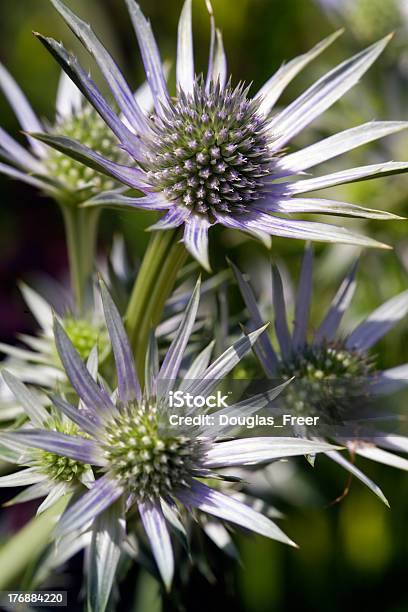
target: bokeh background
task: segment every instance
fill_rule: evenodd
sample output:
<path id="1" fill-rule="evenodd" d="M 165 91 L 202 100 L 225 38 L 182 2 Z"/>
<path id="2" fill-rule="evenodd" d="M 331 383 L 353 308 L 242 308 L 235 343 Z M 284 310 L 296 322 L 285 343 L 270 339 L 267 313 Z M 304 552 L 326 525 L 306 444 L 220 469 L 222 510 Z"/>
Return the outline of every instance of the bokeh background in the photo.
<path id="1" fill-rule="evenodd" d="M 229 606 L 239 612 L 277 612 L 294 609 L 317 612 L 352 610 L 404 612 L 408 609 L 407 576 L 408 542 L 408 475 L 360 460 L 361 467 L 383 488 L 391 503 L 390 511 L 357 481 L 340 503 L 332 503 L 346 487 L 348 475 L 321 457 L 314 470 L 304 461 L 293 462 L 271 474 L 273 485 L 268 493 L 268 499 L 285 513 L 284 528 L 300 546 L 300 550 L 286 550 L 283 546 L 259 537 L 236 536 L 242 562 L 238 563 L 214 555 L 215 569 L 205 577 L 195 570 L 184 600 L 185 610 L 220 610 Z M 213 0 L 216 19 L 223 32 L 231 72 L 235 81 L 243 80 L 258 88 L 283 61 L 305 51 L 339 26 L 347 29 L 341 38 L 290 85 L 279 103 L 289 102 L 331 66 L 392 30 L 396 32 L 393 42 L 360 84 L 298 139 L 300 145 L 371 119 L 408 119 L 408 19 L 406 1 L 381 0 Z M 45 274 L 60 280 L 66 276 L 66 257 L 61 217 L 55 204 L 28 187 L 0 176 L 0 340 L 13 341 L 16 333 L 32 330 L 34 323 L 23 304 L 15 283 L 19 278 L 41 286 Z M 95 76 L 96 70 L 46 0 L 4 0 L 0 5 L 0 58 L 21 84 L 38 113 L 52 121 L 59 72 L 54 61 L 31 34 L 34 29 L 62 40 L 79 54 Z M 392 295 L 407 288 L 408 228 L 406 222 L 362 222 L 338 220 L 393 246 L 394 251 L 364 253 L 359 276 L 360 283 L 348 322 L 356 321 Z M 70 0 L 69 5 L 92 22 L 135 86 L 141 83 L 144 74 L 123 0 Z M 408 176 L 390 178 L 333 189 L 333 197 L 388 210 L 408 217 Z M 356 251 L 345 247 L 317 247 L 313 320 L 316 325 Z M 164 58 L 174 59 L 177 23 L 182 0 L 140 0 L 140 4 L 153 23 Z M 124 232 L 130 252 L 141 255 L 147 241 L 144 229 L 151 220 L 146 213 L 128 215 L 105 212 L 103 218 L 100 240 L 101 253 L 109 249 L 113 229 Z M 225 251 L 247 271 L 265 254 L 259 245 L 224 231 L 215 232 L 211 241 L 211 256 L 217 270 L 225 267 Z M 408 136 L 403 133 L 327 164 L 327 170 L 389 159 L 408 159 Z M 138 596 L 128 600 L 123 609 L 152 612 L 159 609 L 156 584 L 147 575 L 135 569 L 122 588 L 132 593 L 136 580 Z M 390 367 L 408 360 L 408 325 L 402 324 L 378 346 L 379 365 Z M 202 0 L 194 0 L 194 16 L 198 65 L 205 69 L 209 36 L 208 18 Z M 303 244 L 275 239 L 271 255 L 296 276 Z M 3 539 L 32 513 L 32 506 L 14 513 L 4 512 L 0 535 Z M 19 127 L 4 98 L 0 95 L 0 126 L 16 135 Z M 80 558 L 60 580 L 76 593 L 80 592 Z M 406 396 L 394 399 L 399 410 L 407 412 Z M 237 293 L 231 310 L 241 310 Z"/>

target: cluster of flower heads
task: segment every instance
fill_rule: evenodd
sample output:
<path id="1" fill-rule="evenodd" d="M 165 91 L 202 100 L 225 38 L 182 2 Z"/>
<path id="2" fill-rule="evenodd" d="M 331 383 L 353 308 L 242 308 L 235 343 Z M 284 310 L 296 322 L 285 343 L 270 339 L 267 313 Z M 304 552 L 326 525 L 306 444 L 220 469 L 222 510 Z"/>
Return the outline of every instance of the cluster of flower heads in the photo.
<path id="1" fill-rule="evenodd" d="M 159 355 L 156 332 L 151 334 L 142 382 L 136 372 L 134 358 L 120 313 L 103 281 L 100 285 L 101 310 L 95 306 L 77 316 L 71 313 L 57 319 L 46 301 L 24 285 L 22 291 L 41 328 L 40 336 L 22 336 L 27 349 L 0 345 L 8 357 L 0 385 L 0 398 L 11 427 L 0 431 L 0 457 L 25 469 L 0 478 L 0 487 L 27 486 L 9 504 L 43 498 L 38 514 L 65 502 L 54 535 L 61 554 L 45 559 L 50 565 L 87 546 L 89 608 L 101 612 L 107 609 L 119 561 L 134 550 L 135 537 L 147 538 L 165 588 L 171 587 L 175 567 L 172 531 L 187 538 L 191 523 L 225 529 L 224 522 L 294 545 L 273 521 L 240 499 L 241 482 L 233 469 L 264 465 L 285 457 L 306 455 L 312 463 L 316 453 L 324 453 L 351 472 L 386 502 L 381 489 L 338 451 L 340 446 L 360 455 L 407 470 L 408 461 L 388 450 L 408 452 L 406 437 L 371 431 L 355 419 L 354 405 L 407 385 L 408 365 L 379 372 L 369 349 L 408 312 L 408 292 L 389 300 L 346 336 L 337 331 L 354 292 L 356 264 L 342 283 L 321 326 L 310 337 L 308 325 L 312 288 L 312 249 L 306 247 L 295 308 L 293 333 L 289 328 L 282 281 L 277 267 L 273 271 L 273 303 L 279 352 L 273 347 L 252 289 L 236 267 L 232 266 L 250 316 L 250 329 L 212 362 L 213 342 L 191 358 L 191 335 L 197 328 L 200 282 L 190 298 L 172 296 L 170 303 L 180 302 L 184 311 L 161 323 L 161 333 L 171 332 L 170 347 Z M 0 65 L 0 87 L 13 107 L 29 142 L 26 150 L 0 128 L 0 171 L 37 187 L 63 204 L 140 208 L 164 214 L 151 228 L 160 231 L 184 227 L 183 241 L 187 250 L 209 271 L 208 230 L 214 224 L 244 231 L 270 245 L 270 235 L 364 246 L 385 246 L 343 228 L 314 221 L 293 220 L 291 214 L 319 213 L 387 220 L 397 216 L 348 203 L 302 195 L 341 184 L 408 171 L 408 162 L 384 162 L 305 179 L 305 171 L 357 147 L 407 128 L 408 122 L 369 122 L 336 134 L 296 152 L 286 150 L 293 139 L 357 83 L 385 48 L 388 36 L 331 70 L 283 110 L 274 107 L 288 84 L 339 36 L 336 32 L 304 54 L 283 65 L 253 97 L 243 82 L 235 86 L 229 77 L 221 33 L 216 28 L 210 3 L 211 42 L 207 75 L 197 76 L 193 62 L 192 0 L 185 0 L 178 28 L 177 91 L 172 97 L 167 87 L 165 70 L 150 25 L 134 0 L 126 0 L 145 67 L 147 84 L 135 94 L 90 26 L 75 15 L 59 0 L 50 1 L 94 58 L 115 98 L 112 107 L 77 60 L 53 39 L 37 35 L 65 71 L 58 90 L 55 121 L 51 128 L 40 122 L 12 76 Z M 170 425 L 169 393 L 176 390 L 207 397 L 253 348 L 268 378 L 282 381 L 278 387 L 213 412 L 213 416 L 249 416 L 261 410 L 319 416 L 329 429 L 314 433 L 297 427 L 291 437 L 257 436 L 238 438 L 233 428 L 198 425 L 188 428 Z M 25 383 L 41 386 L 42 392 L 29 388 Z M 129 187 L 143 195 L 126 194 Z M 193 407 L 186 416 L 196 416 Z"/>
<path id="2" fill-rule="evenodd" d="M 118 388 L 111 393 L 97 377 L 97 348 L 92 350 L 86 366 L 59 322 L 55 320 L 54 329 L 58 353 L 70 382 L 80 398 L 79 405 L 74 407 L 64 396 L 51 394 L 52 408 L 44 408 L 38 396 L 10 373 L 3 372 L 4 380 L 26 412 L 30 420 L 19 428 L 1 432 L 0 443 L 14 454 L 14 461 L 27 469 L 0 479 L 0 487 L 29 485 L 28 489 L 9 502 L 14 503 L 47 496 L 39 508 L 40 513 L 69 492 L 80 497 L 70 505 L 57 524 L 56 536 L 60 538 L 84 531 L 103 531 L 110 542 L 120 550 L 125 549 L 126 529 L 121 529 L 121 540 L 117 540 L 118 526 L 128 519 L 128 532 L 132 532 L 136 504 L 160 573 L 166 586 L 171 587 L 174 565 L 169 526 L 175 518 L 182 521 L 186 510 L 194 509 L 288 544 L 294 544 L 270 519 L 223 492 L 223 481 L 231 478 L 218 473 L 218 468 L 262 464 L 284 457 L 334 450 L 330 443 L 290 438 L 256 437 L 224 441 L 216 428 L 198 426 L 192 429 L 170 426 L 169 392 L 179 387 L 195 395 L 208 396 L 251 348 L 264 330 L 264 326 L 239 340 L 210 364 L 212 344 L 198 355 L 180 380 L 179 375 L 183 358 L 196 316 L 199 302 L 199 283 L 194 291 L 172 343 L 159 368 L 156 342 L 153 334 L 146 361 L 146 378 L 143 392 L 137 377 L 133 358 L 120 315 L 103 283 L 101 289 L 105 317 L 116 366 Z M 104 592 L 100 594 L 98 611 L 105 609 L 119 556 L 111 555 L 112 549 L 106 546 L 104 555 L 92 548 L 95 557 L 89 562 L 97 566 L 99 574 L 105 572 Z M 287 384 L 228 407 L 228 415 L 248 414 L 269 405 Z M 215 479 L 220 483 L 215 489 L 208 486 L 206 479 Z"/>

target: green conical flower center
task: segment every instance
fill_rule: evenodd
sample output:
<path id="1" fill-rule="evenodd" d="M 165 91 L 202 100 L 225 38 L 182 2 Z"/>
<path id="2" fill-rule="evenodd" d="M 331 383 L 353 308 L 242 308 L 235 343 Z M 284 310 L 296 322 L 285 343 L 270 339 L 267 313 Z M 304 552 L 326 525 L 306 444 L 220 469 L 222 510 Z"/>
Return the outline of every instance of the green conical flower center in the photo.
<path id="1" fill-rule="evenodd" d="M 105 123 L 95 110 L 89 104 L 84 103 L 82 110 L 59 122 L 54 126 L 55 135 L 64 136 L 76 140 L 94 151 L 115 162 L 123 162 L 125 158 L 124 154 L 118 146 L 118 142 L 112 132 L 107 127 Z M 59 152 L 50 148 L 46 161 L 50 176 L 58 180 L 69 191 L 88 189 L 92 192 L 106 191 L 115 188 L 115 183 L 109 178 Z"/>
<path id="2" fill-rule="evenodd" d="M 113 475 L 128 492 L 134 494 L 138 500 L 153 499 L 170 495 L 176 489 L 181 486 L 186 485 L 199 468 L 202 451 L 200 443 L 196 440 L 192 440 L 183 436 L 174 435 L 160 428 L 156 408 L 141 402 L 121 407 L 117 415 L 106 428 L 105 443 L 103 447 L 108 466 L 109 473 Z"/>
<path id="3" fill-rule="evenodd" d="M 90 469 L 89 465 L 52 452 L 42 451 L 38 451 L 38 457 L 37 462 L 40 469 L 51 479 L 58 482 L 64 482 L 69 483 L 76 480 L 79 481 L 84 472 Z M 63 422 L 57 418 L 53 418 L 46 425 L 47 429 L 70 435 L 78 435 L 79 433 L 77 426 L 70 422 Z"/>
<path id="4" fill-rule="evenodd" d="M 72 343 L 84 361 L 87 359 L 92 349 L 97 346 L 99 355 L 104 356 L 109 349 L 109 341 L 107 331 L 92 324 L 88 321 L 84 319 L 76 319 L 72 317 L 66 317 L 63 322 L 64 328 Z"/>
<path id="5" fill-rule="evenodd" d="M 306 345 L 302 351 L 296 353 L 289 359 L 281 364 L 278 374 L 285 378 L 295 377 L 294 381 L 288 388 L 284 398 L 286 406 L 293 412 L 300 415 L 315 416 L 330 419 L 342 419 L 357 400 L 368 397 L 369 393 L 369 377 L 373 375 L 374 369 L 373 365 L 365 355 L 356 351 L 350 351 L 340 344 L 330 343 L 319 345 Z"/>

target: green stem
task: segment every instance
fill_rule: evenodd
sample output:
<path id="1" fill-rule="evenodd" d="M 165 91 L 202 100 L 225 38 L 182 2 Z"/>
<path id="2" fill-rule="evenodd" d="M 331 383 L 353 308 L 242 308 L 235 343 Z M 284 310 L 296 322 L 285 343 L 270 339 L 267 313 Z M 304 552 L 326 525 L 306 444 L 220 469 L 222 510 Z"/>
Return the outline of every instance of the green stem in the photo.
<path id="1" fill-rule="evenodd" d="M 139 377 L 142 384 L 144 379 L 144 363 L 148 342 L 150 330 L 159 323 L 165 303 L 173 288 L 178 273 L 186 259 L 187 253 L 184 247 L 179 241 L 179 230 L 169 230 L 154 233 L 151 238 L 135 283 L 129 303 L 126 315 L 126 325 L 134 352 Z"/>
<path id="2" fill-rule="evenodd" d="M 96 247 L 97 230 L 100 212 L 95 209 L 89 208 L 81 208 L 77 205 L 61 204 L 65 225 L 68 255 L 72 290 L 74 295 L 76 306 L 79 314 L 83 313 L 85 305 L 85 299 L 86 289 L 94 271 Z"/>
<path id="3" fill-rule="evenodd" d="M 0 549 L 0 591 L 16 584 L 15 582 L 23 572 L 30 562 L 39 557 L 42 551 L 50 540 L 50 535 L 54 528 L 57 521 L 67 506 L 70 499 L 71 495 L 65 495 L 55 504 L 41 514 L 36 516 L 30 521 Z"/>

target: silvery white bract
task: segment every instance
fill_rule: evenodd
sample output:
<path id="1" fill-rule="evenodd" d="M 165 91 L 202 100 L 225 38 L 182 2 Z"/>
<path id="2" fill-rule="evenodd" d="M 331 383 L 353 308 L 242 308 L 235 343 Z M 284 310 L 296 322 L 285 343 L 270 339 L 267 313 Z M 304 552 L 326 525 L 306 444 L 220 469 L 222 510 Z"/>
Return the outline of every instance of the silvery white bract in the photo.
<path id="1" fill-rule="evenodd" d="M 321 223 L 287 218 L 279 215 L 316 213 L 382 219 L 396 218 L 391 214 L 346 203 L 304 195 L 337 185 L 408 171 L 408 163 L 384 162 L 310 178 L 304 176 L 311 168 L 357 147 L 406 128 L 407 122 L 371 122 L 351 128 L 293 153 L 288 153 L 287 148 L 293 139 L 356 84 L 385 48 L 388 36 L 336 67 L 320 79 L 287 107 L 275 111 L 275 105 L 284 90 L 294 77 L 336 39 L 340 32 L 333 34 L 306 53 L 283 65 L 252 98 L 243 83 L 233 86 L 229 78 L 221 33 L 215 27 L 211 7 L 207 2 L 211 18 L 211 40 L 208 70 L 206 78 L 195 76 L 191 12 L 193 0 L 186 0 L 179 22 L 177 64 L 177 93 L 174 99 L 168 92 L 159 52 L 149 23 L 134 0 L 126 0 L 138 41 L 154 103 L 154 113 L 146 113 L 136 99 L 114 60 L 88 25 L 74 14 L 59 0 L 50 0 L 96 61 L 122 114 L 122 119 L 107 102 L 90 76 L 61 44 L 50 38 L 38 36 L 114 133 L 122 149 L 132 158 L 134 165 L 116 163 L 85 144 L 63 135 L 34 134 L 39 140 L 128 186 L 143 193 L 142 197 L 130 197 L 116 193 L 104 193 L 90 201 L 95 206 L 126 206 L 166 213 L 151 229 L 162 230 L 184 226 L 184 243 L 187 249 L 208 270 L 208 229 L 215 224 L 244 231 L 269 244 L 271 235 L 320 241 L 349 243 L 367 246 L 385 246 L 342 228 Z"/>
<path id="2" fill-rule="evenodd" d="M 295 415 L 317 415 L 324 419 L 332 418 L 334 422 L 352 425 L 358 407 L 362 410 L 366 401 L 408 387 L 408 363 L 380 372 L 375 366 L 375 355 L 370 355 L 370 349 L 391 329 L 408 314 L 408 290 L 390 299 L 375 310 L 353 330 L 345 335 L 339 332 L 341 320 L 351 301 L 356 287 L 357 260 L 340 286 L 323 321 L 316 330 L 309 330 L 309 317 L 312 295 L 312 276 L 313 252 L 311 247 L 306 247 L 295 302 L 294 323 L 291 331 L 288 323 L 290 319 L 286 307 L 281 276 L 277 267 L 273 266 L 273 305 L 275 332 L 279 347 L 278 352 L 273 346 L 267 332 L 262 332 L 254 349 L 267 376 L 274 379 L 294 377 L 293 393 L 289 392 L 284 400 L 287 411 Z M 408 437 L 373 431 L 369 428 L 370 422 L 356 422 L 356 434 L 347 439 L 337 438 L 338 442 L 348 447 L 350 452 L 401 469 L 408 470 L 408 460 L 387 451 L 408 452 Z M 263 318 L 251 288 L 236 266 L 232 265 L 250 317 L 250 328 L 262 326 Z M 388 503 L 380 488 L 355 466 L 336 451 L 329 451 L 327 455 L 357 477 L 384 501 Z"/>
<path id="3" fill-rule="evenodd" d="M 34 426 L 0 432 L 0 443 L 12 449 L 36 449 L 41 452 L 41 470 L 55 479 L 72 481 L 71 466 L 78 472 L 81 466 L 91 466 L 96 477 L 89 490 L 70 506 L 58 523 L 56 537 L 61 537 L 92 524 L 93 533 L 90 548 L 89 595 L 92 609 L 102 612 L 106 606 L 125 536 L 125 519 L 133 516 L 137 508 L 160 573 L 167 588 L 171 585 L 174 567 L 169 525 L 182 525 L 182 509 L 199 511 L 288 544 L 294 544 L 271 520 L 240 501 L 222 492 L 223 478 L 217 468 L 263 464 L 285 457 L 332 450 L 331 444 L 292 438 L 256 437 L 222 441 L 211 427 L 194 429 L 189 434 L 169 427 L 168 392 L 174 389 L 199 305 L 199 282 L 194 290 L 176 334 L 160 366 L 153 334 L 146 361 L 145 384 L 143 392 L 136 374 L 131 350 L 120 315 L 105 286 L 101 283 L 102 302 L 116 366 L 118 388 L 112 395 L 95 378 L 95 367 L 88 369 L 60 324 L 55 322 L 56 346 L 70 382 L 80 398 L 79 407 L 73 406 L 62 397 L 54 395 L 50 398 L 65 427 L 47 426 L 43 412 L 28 389 L 9 374 L 5 375 L 6 382 L 26 408 Z M 243 336 L 211 364 L 211 346 L 204 349 L 190 365 L 181 384 L 184 390 L 196 395 L 209 395 L 251 348 L 264 330 L 264 326 L 247 336 Z M 263 394 L 228 407 L 229 414 L 255 411 L 269 404 L 287 384 Z M 29 467 L 17 475 L 17 479 L 37 477 L 38 469 Z M 201 480 L 215 477 L 220 485 L 213 489 Z"/>

